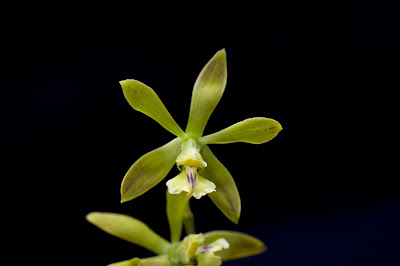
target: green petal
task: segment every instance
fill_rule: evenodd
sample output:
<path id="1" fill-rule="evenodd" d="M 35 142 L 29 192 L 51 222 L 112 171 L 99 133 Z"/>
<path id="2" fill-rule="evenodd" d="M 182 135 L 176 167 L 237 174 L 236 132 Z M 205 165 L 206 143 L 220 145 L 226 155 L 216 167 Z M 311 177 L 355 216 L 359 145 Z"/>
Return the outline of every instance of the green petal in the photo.
<path id="1" fill-rule="evenodd" d="M 188 124 L 186 129 L 186 133 L 195 137 L 199 137 L 202 135 L 207 122 L 211 114 L 217 105 L 221 98 L 225 88 L 227 79 L 226 54 L 224 48 L 216 53 L 212 59 L 208 62 L 199 75 L 195 83 L 192 96 L 190 112 Z"/>
<path id="2" fill-rule="evenodd" d="M 192 196 L 187 196 L 187 193 L 183 192 L 179 194 L 171 194 L 167 191 L 167 216 L 169 223 L 171 235 L 171 242 L 178 242 L 180 239 L 182 231 L 183 219 L 184 212 L 191 197 Z"/>
<path id="3" fill-rule="evenodd" d="M 215 252 L 215 255 L 221 257 L 222 261 L 237 259 L 259 254 L 263 252 L 267 249 L 263 242 L 256 238 L 246 234 L 238 232 L 228 231 L 212 231 L 204 234 L 205 238 L 204 244 L 208 245 L 218 239 L 223 238 L 227 240 L 230 248 Z"/>
<path id="4" fill-rule="evenodd" d="M 121 87 L 122 85 L 124 95 L 126 99 L 129 103 L 135 110 L 139 111 L 152 118 L 170 132 L 175 135 L 182 138 L 185 134 L 169 113 L 164 105 L 155 92 L 151 88 L 140 82 L 136 80 L 130 79 L 128 80 L 120 81 Z"/>
<path id="5" fill-rule="evenodd" d="M 121 202 L 125 202 L 133 199 L 143 194 L 160 182 L 169 172 L 175 163 L 175 158 L 179 155 L 180 151 L 181 140 L 178 138 L 175 139 L 161 147 L 150 152 L 144 155 L 135 162 L 130 168 L 123 179 L 121 187 Z"/>
<path id="6" fill-rule="evenodd" d="M 150 229 L 147 225 L 140 221 L 127 215 L 112 213 L 92 212 L 87 215 L 86 219 L 90 222 L 104 231 L 110 234 L 130 242 L 148 249 L 152 251 L 157 254 L 164 254 L 170 248 L 170 243 Z"/>
<path id="7" fill-rule="evenodd" d="M 203 176 L 212 182 L 216 185 L 216 191 L 208 194 L 217 207 L 233 222 L 237 224 L 240 216 L 241 208 L 241 203 L 239 194 L 235 183 L 231 175 L 221 162 L 216 158 L 207 145 L 204 145 L 201 152 L 205 161 L 207 162 L 207 166 L 202 173 Z"/>
<path id="8" fill-rule="evenodd" d="M 255 144 L 259 144 L 264 143 L 272 139 L 282 130 L 282 126 L 277 121 L 267 118 L 257 117 L 255 118 L 251 118 L 237 123 L 229 127 L 215 133 L 206 136 L 200 139 L 200 143 L 201 142 L 205 144 L 218 143 L 226 143 L 243 142 Z"/>
<path id="9" fill-rule="evenodd" d="M 141 262 L 139 258 L 133 258 L 133 259 L 110 264 L 107 266 L 142 266 Z"/>

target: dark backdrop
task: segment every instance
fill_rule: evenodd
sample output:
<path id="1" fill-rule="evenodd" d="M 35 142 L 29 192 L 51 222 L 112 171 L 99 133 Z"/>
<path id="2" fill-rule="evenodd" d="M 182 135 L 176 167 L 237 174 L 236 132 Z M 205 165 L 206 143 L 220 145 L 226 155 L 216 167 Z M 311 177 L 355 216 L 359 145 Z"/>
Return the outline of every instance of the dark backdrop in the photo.
<path id="1" fill-rule="evenodd" d="M 223 216 L 207 197 L 191 201 L 199 232 L 217 229 L 237 230 L 251 234 L 263 240 L 269 248 L 265 254 L 225 264 L 235 265 L 399 265 L 398 248 L 400 213 L 398 188 L 393 184 L 397 174 L 385 172 L 390 163 L 379 149 L 391 125 L 383 121 L 387 113 L 382 111 L 394 97 L 385 90 L 399 88 L 399 30 L 398 5 L 386 5 L 368 1 L 342 5 L 330 2 L 256 5 L 218 6 L 198 3 L 173 6 L 143 6 L 134 1 L 87 4 L 55 1 L 43 3 L 16 3 L 1 12 L 2 60 L 1 98 L 3 167 L 3 220 L 8 222 L 21 257 L 14 255 L 16 261 L 25 260 L 43 265 L 103 265 L 137 256 L 150 256 L 150 252 L 108 235 L 86 222 L 84 217 L 90 211 L 105 211 L 129 214 L 143 221 L 165 238 L 169 238 L 165 207 L 165 180 L 142 196 L 128 203 L 120 204 L 119 186 L 127 169 L 143 154 L 171 140 L 173 136 L 149 118 L 131 108 L 125 100 L 118 81 L 129 78 L 140 80 L 155 90 L 180 126 L 185 128 L 189 111 L 191 92 L 196 77 L 208 60 L 222 47 L 227 50 L 228 82 L 224 96 L 211 117 L 205 133 L 211 133 L 249 117 L 262 116 L 277 119 L 284 128 L 277 138 L 263 145 L 235 144 L 212 146 L 213 151 L 234 176 L 242 199 L 242 214 L 239 225 L 234 225 Z M 178 172 L 174 169 L 167 179 Z"/>

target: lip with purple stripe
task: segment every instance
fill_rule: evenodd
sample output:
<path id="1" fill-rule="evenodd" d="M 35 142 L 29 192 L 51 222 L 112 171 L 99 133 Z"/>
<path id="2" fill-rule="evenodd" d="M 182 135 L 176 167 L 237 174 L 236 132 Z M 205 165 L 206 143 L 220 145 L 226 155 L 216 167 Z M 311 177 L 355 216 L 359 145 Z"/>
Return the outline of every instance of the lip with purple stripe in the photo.
<path id="1" fill-rule="evenodd" d="M 196 181 L 196 173 L 194 173 L 194 176 L 192 172 L 189 172 L 189 174 L 187 174 L 187 178 L 188 182 L 191 186 L 192 190 L 194 189 L 194 185 Z"/>

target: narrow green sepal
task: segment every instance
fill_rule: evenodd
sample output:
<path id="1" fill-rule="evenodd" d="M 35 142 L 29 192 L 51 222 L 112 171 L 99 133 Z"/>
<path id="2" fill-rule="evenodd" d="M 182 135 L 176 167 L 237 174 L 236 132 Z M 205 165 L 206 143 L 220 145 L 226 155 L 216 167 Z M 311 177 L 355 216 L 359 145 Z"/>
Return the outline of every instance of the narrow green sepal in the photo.
<path id="1" fill-rule="evenodd" d="M 221 238 L 226 239 L 229 244 L 229 248 L 225 249 L 215 252 L 215 255 L 221 257 L 222 261 L 224 261 L 242 258 L 255 255 L 262 253 L 267 250 L 267 248 L 264 243 L 260 240 L 250 235 L 238 232 L 228 231 L 212 231 L 204 234 L 205 239 L 204 244 L 207 245 Z"/>
<path id="2" fill-rule="evenodd" d="M 173 134 L 179 137 L 183 138 L 185 134 L 169 113 L 167 109 L 157 95 L 151 88 L 141 82 L 131 79 L 120 81 L 121 87 L 122 85 L 124 95 L 129 104 L 136 110 L 139 111 L 152 118 L 167 130 Z"/>
<path id="3" fill-rule="evenodd" d="M 215 133 L 202 137 L 199 141 L 205 144 L 218 144 L 240 142 L 250 143 L 255 144 L 259 144 L 264 143 L 274 138 L 282 129 L 282 127 L 278 121 L 272 119 L 260 117 L 251 118 L 237 123 L 229 127 Z"/>
<path id="4" fill-rule="evenodd" d="M 186 133 L 195 137 L 199 137 L 203 134 L 207 121 L 220 100 L 225 89 L 227 78 L 226 53 L 224 48 L 216 53 L 212 59 L 205 66 L 200 73 L 195 83 L 192 95 L 191 105 L 188 124 L 186 129 Z"/>
<path id="5" fill-rule="evenodd" d="M 150 152 L 144 155 L 140 158 L 130 167 L 123 180 L 121 186 L 121 201 L 122 203 L 133 199 L 143 194 L 163 180 L 175 164 L 175 161 L 180 152 L 181 138 L 175 138 L 175 139 L 161 147 Z"/>
<path id="6" fill-rule="evenodd" d="M 204 170 L 202 174 L 205 178 L 214 183 L 216 187 L 216 191 L 208 194 L 208 195 L 214 203 L 222 212 L 229 219 L 236 224 L 238 223 L 241 211 L 241 202 L 238 190 L 234 181 L 231 175 L 224 165 L 218 160 L 207 145 L 204 145 L 202 149 L 202 154 L 204 159 L 208 165 Z"/>
<path id="7" fill-rule="evenodd" d="M 139 220 L 129 216 L 121 214 L 114 213 L 98 212 L 92 212 L 87 215 L 86 218 L 89 222 L 93 224 L 102 230 L 110 234 L 137 245 L 141 246 L 150 250 L 157 254 L 165 254 L 168 250 L 170 246 L 170 243 L 150 229 L 146 224 Z"/>

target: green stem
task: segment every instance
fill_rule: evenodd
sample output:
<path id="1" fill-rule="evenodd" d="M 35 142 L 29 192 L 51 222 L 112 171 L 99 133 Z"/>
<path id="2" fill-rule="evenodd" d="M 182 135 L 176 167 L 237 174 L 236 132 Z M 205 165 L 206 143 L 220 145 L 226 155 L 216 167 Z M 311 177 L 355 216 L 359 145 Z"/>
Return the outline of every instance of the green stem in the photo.
<path id="1" fill-rule="evenodd" d="M 183 224 L 185 229 L 186 235 L 193 234 L 195 234 L 195 225 L 193 213 L 191 211 L 190 205 L 190 201 L 188 201 L 186 207 L 184 211 L 183 218 Z"/>

